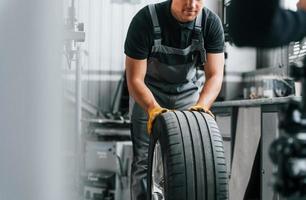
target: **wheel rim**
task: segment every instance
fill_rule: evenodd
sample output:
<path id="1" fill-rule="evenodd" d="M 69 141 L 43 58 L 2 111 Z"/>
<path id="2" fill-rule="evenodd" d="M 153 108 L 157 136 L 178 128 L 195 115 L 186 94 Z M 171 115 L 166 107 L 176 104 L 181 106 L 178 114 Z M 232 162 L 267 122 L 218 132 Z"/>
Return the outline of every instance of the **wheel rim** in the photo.
<path id="1" fill-rule="evenodd" d="M 151 190 L 152 192 L 152 200 L 164 200 L 164 178 L 163 163 L 162 158 L 161 149 L 159 141 L 157 141 L 154 148 L 153 155 L 152 174 Z"/>

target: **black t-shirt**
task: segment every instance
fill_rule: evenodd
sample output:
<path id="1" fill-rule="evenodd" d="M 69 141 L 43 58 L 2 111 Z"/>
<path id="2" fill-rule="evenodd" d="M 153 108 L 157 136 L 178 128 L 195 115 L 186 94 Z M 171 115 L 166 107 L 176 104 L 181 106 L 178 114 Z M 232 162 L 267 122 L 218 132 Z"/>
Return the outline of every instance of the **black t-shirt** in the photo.
<path id="1" fill-rule="evenodd" d="M 145 59 L 149 57 L 154 41 L 154 34 L 152 21 L 148 6 L 146 6 L 139 11 L 133 18 L 128 31 L 125 43 L 125 53 L 126 55 L 135 59 Z M 171 0 L 170 0 L 156 4 L 156 10 L 159 23 L 161 30 L 162 44 L 165 45 L 176 48 L 185 48 L 191 44 L 192 36 L 192 30 L 193 30 L 195 21 L 184 23 L 179 23 L 172 15 L 170 10 L 171 8 Z M 206 26 L 203 32 L 204 43 L 204 47 L 207 53 L 222 53 L 224 50 L 224 34 L 222 24 L 218 16 L 207 8 L 203 8 L 203 12 L 206 12 L 207 19 L 203 18 L 202 27 Z"/>

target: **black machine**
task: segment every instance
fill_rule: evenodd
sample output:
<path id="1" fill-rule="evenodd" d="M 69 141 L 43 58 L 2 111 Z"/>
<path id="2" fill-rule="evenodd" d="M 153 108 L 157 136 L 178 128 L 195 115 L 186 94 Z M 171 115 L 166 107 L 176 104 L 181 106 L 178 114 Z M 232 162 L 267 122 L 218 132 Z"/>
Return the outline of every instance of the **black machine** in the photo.
<path id="1" fill-rule="evenodd" d="M 298 63 L 295 63 L 290 66 L 290 76 L 296 80 L 294 81 L 301 81 L 302 85 L 302 99 L 295 98 L 283 108 L 281 114 L 280 129 L 282 133 L 270 146 L 269 154 L 272 161 L 277 168 L 277 169 L 274 173 L 273 187 L 276 192 L 289 199 L 296 200 L 306 199 L 306 57 Z M 224 6 L 223 19 L 225 30 L 226 40 L 231 41 L 232 39 L 228 33 L 229 26 L 228 21 L 229 16 L 228 11 L 232 0 L 223 0 Z M 254 46 L 250 38 L 250 44 L 247 46 Z M 260 43 L 257 44 L 259 47 Z"/>
<path id="2" fill-rule="evenodd" d="M 275 173 L 274 190 L 286 197 L 296 199 L 305 199 L 306 195 L 306 56 L 301 63 L 291 65 L 291 76 L 297 81 L 302 81 L 302 101 L 293 100 L 288 104 L 282 113 L 280 127 L 284 131 L 283 135 L 274 141 L 270 147 L 270 156 L 273 162 L 278 168 Z"/>

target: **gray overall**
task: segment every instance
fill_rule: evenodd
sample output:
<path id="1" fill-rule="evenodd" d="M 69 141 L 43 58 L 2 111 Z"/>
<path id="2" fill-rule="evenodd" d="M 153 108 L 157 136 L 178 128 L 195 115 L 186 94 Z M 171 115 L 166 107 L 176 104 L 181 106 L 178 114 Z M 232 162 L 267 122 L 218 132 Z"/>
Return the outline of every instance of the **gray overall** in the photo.
<path id="1" fill-rule="evenodd" d="M 199 96 L 199 87 L 196 76 L 196 66 L 199 62 L 203 65 L 206 53 L 204 47 L 204 40 L 202 36 L 202 11 L 198 16 L 195 23 L 192 35 L 192 41 L 190 45 L 184 49 L 180 49 L 167 46 L 161 44 L 161 32 L 155 8 L 155 5 L 149 5 L 149 9 L 154 27 L 154 43 L 147 65 L 147 71 L 145 79 L 145 83 L 150 90 L 161 107 L 180 110 L 186 110 L 191 106 L 195 104 Z M 131 184 L 131 200 L 145 200 L 147 195 L 146 194 L 148 158 L 149 138 L 146 127 L 147 121 L 147 114 L 136 102 L 133 106 L 131 119 L 132 123 L 131 133 L 133 145 L 133 152 L 134 156 L 132 165 Z"/>

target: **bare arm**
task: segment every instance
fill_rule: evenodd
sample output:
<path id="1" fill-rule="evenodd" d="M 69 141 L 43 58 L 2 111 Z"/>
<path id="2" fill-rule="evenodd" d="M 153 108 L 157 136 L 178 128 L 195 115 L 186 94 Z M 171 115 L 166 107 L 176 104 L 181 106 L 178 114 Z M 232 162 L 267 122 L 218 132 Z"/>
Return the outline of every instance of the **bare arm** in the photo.
<path id="1" fill-rule="evenodd" d="M 144 80 L 147 68 L 147 59 L 141 60 L 134 59 L 130 57 L 126 56 L 126 71 L 128 87 L 130 95 L 134 98 L 137 103 L 147 112 L 153 108 L 158 107 L 160 107 L 158 103 L 156 101 L 153 95 L 147 86 L 145 85 Z"/>
<path id="2" fill-rule="evenodd" d="M 209 109 L 210 108 L 217 97 L 221 89 L 223 77 L 224 67 L 224 53 L 218 53 L 212 54 L 214 53 L 208 53 L 207 56 L 207 62 L 205 66 L 205 74 L 206 80 L 203 88 L 200 94 L 199 100 L 198 100 L 197 104 L 202 105 L 203 105 Z"/>
<path id="3" fill-rule="evenodd" d="M 299 0 L 297 4 L 297 7 L 298 9 L 306 11 L 306 0 Z"/>

